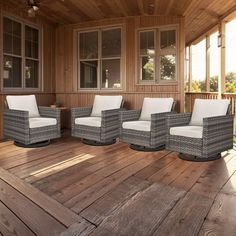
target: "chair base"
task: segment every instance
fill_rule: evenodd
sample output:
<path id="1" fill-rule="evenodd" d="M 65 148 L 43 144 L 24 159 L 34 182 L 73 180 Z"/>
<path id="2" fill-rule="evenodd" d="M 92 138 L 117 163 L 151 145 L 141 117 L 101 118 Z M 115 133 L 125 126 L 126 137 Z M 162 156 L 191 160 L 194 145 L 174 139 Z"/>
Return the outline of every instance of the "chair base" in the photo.
<path id="1" fill-rule="evenodd" d="M 159 146 L 155 148 L 148 147 L 139 145 L 132 144 L 131 143 L 129 147 L 134 150 L 138 151 L 147 152 L 159 151 L 164 149 L 165 147 L 165 145 Z"/>
<path id="2" fill-rule="evenodd" d="M 202 158 L 192 155 L 187 154 L 179 153 L 179 155 L 178 155 L 180 159 L 187 161 L 200 162 L 204 162 L 216 160 L 221 158 L 221 154 L 220 153 L 214 156 L 207 158 Z"/>
<path id="3" fill-rule="evenodd" d="M 116 143 L 116 139 L 114 139 L 108 142 L 104 142 L 103 144 L 103 142 L 99 142 L 94 140 L 82 139 L 82 143 L 87 144 L 85 145 L 98 146 L 104 146 L 111 145 L 115 143 Z"/>
<path id="4" fill-rule="evenodd" d="M 35 148 L 47 146 L 50 144 L 50 140 L 45 140 L 47 141 L 44 141 L 36 143 L 26 145 L 22 143 L 15 141 L 14 142 L 15 145 L 19 147 L 28 148 Z"/>

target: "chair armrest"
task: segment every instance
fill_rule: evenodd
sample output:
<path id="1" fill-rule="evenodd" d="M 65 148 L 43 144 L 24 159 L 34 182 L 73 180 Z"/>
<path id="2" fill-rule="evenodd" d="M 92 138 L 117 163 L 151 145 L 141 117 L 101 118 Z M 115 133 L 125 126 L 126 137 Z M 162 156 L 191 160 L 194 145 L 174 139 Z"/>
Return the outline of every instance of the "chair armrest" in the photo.
<path id="1" fill-rule="evenodd" d="M 131 121 L 138 120 L 140 116 L 141 110 L 129 110 L 127 111 L 120 111 L 119 114 L 119 118 L 121 123 L 125 122 L 126 121 Z"/>
<path id="2" fill-rule="evenodd" d="M 121 110 L 120 108 L 118 109 L 105 110 L 101 112 L 101 127 L 105 127 L 111 125 L 113 125 L 115 123 L 119 124 L 119 111 Z"/>
<path id="3" fill-rule="evenodd" d="M 4 128 L 7 127 L 13 129 L 19 129 L 19 131 L 23 131 L 23 132 L 29 129 L 29 112 L 27 111 L 16 110 L 10 109 L 5 109 L 3 113 L 3 116 Z"/>
<path id="4" fill-rule="evenodd" d="M 54 108 L 42 106 L 40 106 L 38 107 L 40 115 L 40 116 L 45 117 L 60 119 L 61 110 L 58 108 Z"/>
<path id="5" fill-rule="evenodd" d="M 223 116 L 219 116 L 213 117 L 203 118 L 203 138 L 211 138 L 217 136 L 221 136 L 222 138 L 222 134 L 227 135 L 232 135 L 233 137 L 233 116 L 231 115 L 225 115 Z"/>
<path id="6" fill-rule="evenodd" d="M 188 125 L 190 121 L 191 117 L 192 114 L 190 113 L 176 113 L 172 114 L 168 114 L 166 117 L 166 122 L 167 130 L 168 130 L 172 127 Z"/>
<path id="7" fill-rule="evenodd" d="M 92 109 L 92 107 L 78 107 L 76 108 L 71 108 L 71 125 L 72 131 L 75 127 L 75 119 L 79 117 L 86 117 L 90 116 Z"/>
<path id="8" fill-rule="evenodd" d="M 162 129 L 166 129 L 166 123 L 167 115 L 173 114 L 177 113 L 174 111 L 169 111 L 171 112 L 167 112 L 151 114 L 151 131 L 156 131 L 158 128 L 158 130 Z"/>
<path id="9" fill-rule="evenodd" d="M 71 117 L 75 119 L 76 118 L 81 117 L 85 117 L 90 116 L 92 109 L 92 107 L 79 107 L 75 108 L 71 108 Z"/>

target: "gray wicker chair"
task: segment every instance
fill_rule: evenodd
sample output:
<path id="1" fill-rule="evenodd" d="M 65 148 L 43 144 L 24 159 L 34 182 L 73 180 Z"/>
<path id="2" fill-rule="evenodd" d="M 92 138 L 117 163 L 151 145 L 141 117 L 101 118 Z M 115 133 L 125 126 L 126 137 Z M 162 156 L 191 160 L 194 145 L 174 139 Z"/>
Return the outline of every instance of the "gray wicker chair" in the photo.
<path id="1" fill-rule="evenodd" d="M 96 146 L 105 145 L 109 145 L 115 143 L 116 139 L 119 135 L 119 112 L 121 108 L 123 100 L 122 101 L 122 96 L 104 96 L 96 95 L 94 101 L 93 107 L 84 107 L 72 108 L 71 111 L 72 136 L 75 137 L 81 138 L 83 143 Z"/>
<path id="2" fill-rule="evenodd" d="M 165 147 L 166 135 L 166 124 L 165 126 L 166 115 L 174 112 L 175 104 L 174 100 L 171 98 L 144 98 L 142 110 L 138 110 L 120 111 L 120 140 L 124 142 L 129 143 L 131 148 L 136 150 L 143 151 L 153 151 L 162 149 Z"/>
<path id="3" fill-rule="evenodd" d="M 44 146 L 49 144 L 50 140 L 61 137 L 60 113 L 60 109 L 53 108 L 40 106 L 37 106 L 36 99 L 34 95 L 28 95 L 24 96 L 6 96 L 6 107 L 4 111 L 3 118 L 3 127 L 4 137 L 8 139 L 13 140 L 17 146 L 26 147 L 37 147 Z"/>
<path id="4" fill-rule="evenodd" d="M 217 159 L 221 157 L 220 153 L 229 149 L 233 148 L 233 118 L 230 114 L 230 106 L 228 100 L 216 100 L 196 99 L 194 106 L 193 113 L 172 114 L 167 116 L 167 135 L 166 148 L 173 151 L 180 152 L 179 156 L 181 159 L 193 161 L 208 161 Z"/>

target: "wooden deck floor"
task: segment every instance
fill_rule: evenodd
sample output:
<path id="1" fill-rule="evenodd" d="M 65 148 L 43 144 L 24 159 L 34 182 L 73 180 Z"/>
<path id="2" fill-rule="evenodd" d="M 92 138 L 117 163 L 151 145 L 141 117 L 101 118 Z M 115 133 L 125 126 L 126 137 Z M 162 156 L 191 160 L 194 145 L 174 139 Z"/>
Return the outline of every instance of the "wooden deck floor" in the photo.
<path id="1" fill-rule="evenodd" d="M 46 147 L 35 149 L 25 149 L 17 147 L 10 141 L 0 143 L 0 235 L 16 235 L 20 236 L 35 235 L 51 236 L 56 235 L 66 236 L 73 235 L 129 236 L 156 235 L 166 236 L 173 235 L 183 236 L 202 235 L 236 235 L 236 151 L 232 150 L 227 153 L 223 153 L 223 158 L 214 162 L 202 163 L 185 162 L 179 159 L 175 153 L 166 150 L 149 153 L 137 152 L 128 148 L 127 144 L 119 143 L 104 147 L 87 146 L 81 143 L 79 139 L 65 137 Z"/>

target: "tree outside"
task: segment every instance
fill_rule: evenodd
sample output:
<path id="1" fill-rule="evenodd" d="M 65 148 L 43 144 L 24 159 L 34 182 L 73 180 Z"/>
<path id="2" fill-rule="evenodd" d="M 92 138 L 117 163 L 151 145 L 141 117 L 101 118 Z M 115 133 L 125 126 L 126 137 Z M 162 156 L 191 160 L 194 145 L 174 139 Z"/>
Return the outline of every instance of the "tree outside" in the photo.
<path id="1" fill-rule="evenodd" d="M 236 93 L 236 73 L 234 72 L 230 72 L 226 75 L 225 82 L 225 92 L 228 93 Z M 192 92 L 205 92 L 206 90 L 205 81 L 192 80 Z M 218 90 L 218 76 L 212 76 L 210 79 L 210 92 L 217 92 Z"/>

